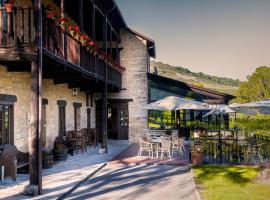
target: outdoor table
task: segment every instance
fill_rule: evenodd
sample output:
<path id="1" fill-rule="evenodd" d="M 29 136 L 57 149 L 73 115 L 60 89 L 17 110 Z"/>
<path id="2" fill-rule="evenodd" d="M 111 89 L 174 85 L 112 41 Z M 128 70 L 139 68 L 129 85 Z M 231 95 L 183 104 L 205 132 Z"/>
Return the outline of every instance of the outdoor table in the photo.
<path id="1" fill-rule="evenodd" d="M 153 147 L 153 152 L 154 150 L 153 154 L 156 153 L 156 157 L 158 158 L 158 151 L 157 151 L 159 144 L 160 146 L 161 140 L 160 138 L 154 138 L 149 141 L 147 142 L 151 143 Z"/>

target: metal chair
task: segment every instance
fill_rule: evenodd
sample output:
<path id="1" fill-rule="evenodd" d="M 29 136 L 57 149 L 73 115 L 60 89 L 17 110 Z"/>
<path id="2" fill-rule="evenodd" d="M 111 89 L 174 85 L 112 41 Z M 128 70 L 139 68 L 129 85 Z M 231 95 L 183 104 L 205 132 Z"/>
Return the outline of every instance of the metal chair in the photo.
<path id="1" fill-rule="evenodd" d="M 162 159 L 164 155 L 165 156 L 166 155 L 167 156 L 171 159 L 172 158 L 171 155 L 171 141 L 166 138 L 162 137 L 164 138 L 161 138 L 161 146 L 157 148 L 157 155 L 158 157 L 160 152 L 161 154 L 160 158 Z"/>
<path id="2" fill-rule="evenodd" d="M 141 140 L 140 139 L 139 145 L 140 145 L 139 147 L 138 156 L 141 156 L 143 152 L 148 152 L 149 156 L 150 158 L 150 156 L 153 157 L 153 145 L 151 143 Z"/>
<path id="3" fill-rule="evenodd" d="M 176 139 L 178 140 L 174 140 L 171 142 L 172 148 L 171 146 L 171 151 L 172 157 L 174 156 L 174 152 L 176 152 L 180 157 L 181 155 L 184 156 L 182 148 L 183 150 L 184 146 L 184 141 L 181 139 Z"/>

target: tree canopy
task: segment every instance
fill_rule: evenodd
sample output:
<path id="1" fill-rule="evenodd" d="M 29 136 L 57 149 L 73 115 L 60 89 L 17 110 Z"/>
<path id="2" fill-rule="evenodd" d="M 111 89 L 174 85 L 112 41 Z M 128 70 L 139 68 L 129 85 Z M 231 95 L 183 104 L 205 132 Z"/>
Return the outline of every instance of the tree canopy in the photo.
<path id="1" fill-rule="evenodd" d="M 263 100 L 267 98 L 270 98 L 270 67 L 264 66 L 262 66 L 257 68 L 255 72 L 251 75 L 247 77 L 247 81 L 241 83 L 239 90 L 237 92 L 237 97 L 236 102 L 243 103 L 247 103 L 247 102 Z"/>

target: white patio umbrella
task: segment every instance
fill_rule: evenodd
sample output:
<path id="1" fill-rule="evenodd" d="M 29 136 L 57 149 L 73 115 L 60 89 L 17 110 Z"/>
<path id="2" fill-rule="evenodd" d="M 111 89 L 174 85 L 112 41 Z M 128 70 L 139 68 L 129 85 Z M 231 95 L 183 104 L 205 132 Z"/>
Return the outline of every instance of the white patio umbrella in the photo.
<path id="1" fill-rule="evenodd" d="M 169 110 L 171 111 L 176 110 L 183 110 L 181 109 L 188 110 L 209 110 L 213 109 L 211 108 L 205 103 L 199 102 L 200 101 L 188 100 L 186 99 L 173 96 L 170 96 L 155 102 L 149 104 L 144 107 L 143 108 L 143 109 L 150 110 L 162 110 L 160 111 Z"/>
<path id="2" fill-rule="evenodd" d="M 223 115 L 231 113 L 235 113 L 237 111 L 235 111 L 228 106 L 229 105 L 219 104 L 221 105 L 217 105 L 211 110 L 202 117 L 206 117 L 210 115 Z"/>
<path id="3" fill-rule="evenodd" d="M 235 111 L 241 113 L 251 115 L 255 115 L 259 113 L 262 114 L 270 114 L 270 99 L 266 99 L 266 100 L 259 101 L 242 104 L 232 104 L 228 107 Z"/>

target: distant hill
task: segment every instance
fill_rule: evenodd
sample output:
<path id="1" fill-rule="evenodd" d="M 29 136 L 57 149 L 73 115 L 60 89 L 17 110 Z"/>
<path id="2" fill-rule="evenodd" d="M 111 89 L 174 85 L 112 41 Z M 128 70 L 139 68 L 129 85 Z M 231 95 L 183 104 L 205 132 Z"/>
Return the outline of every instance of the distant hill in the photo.
<path id="1" fill-rule="evenodd" d="M 191 84 L 201 87 L 202 87 L 215 90 L 221 92 L 229 94 L 235 95 L 236 90 L 238 89 L 241 82 L 237 80 L 230 78 L 221 77 L 208 75 L 204 73 L 200 72 L 193 72 L 186 68 L 179 66 L 173 66 L 161 62 L 151 61 L 151 65 L 150 63 L 152 74 L 155 70 L 154 67 L 156 67 L 158 74 L 158 75 L 185 82 Z"/>

